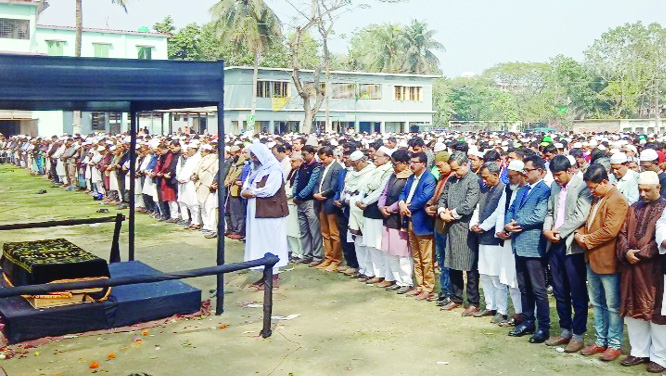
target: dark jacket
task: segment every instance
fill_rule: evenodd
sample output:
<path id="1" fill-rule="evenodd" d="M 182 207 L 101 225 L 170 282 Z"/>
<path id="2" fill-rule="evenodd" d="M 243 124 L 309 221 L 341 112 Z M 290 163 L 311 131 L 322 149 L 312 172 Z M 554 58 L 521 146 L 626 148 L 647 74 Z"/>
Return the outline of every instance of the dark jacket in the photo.
<path id="1" fill-rule="evenodd" d="M 320 193 L 327 198 L 323 201 L 317 201 L 317 210 L 322 210 L 323 208 L 325 214 L 334 214 L 337 208 L 333 204 L 335 196 L 338 190 L 338 186 L 339 182 L 338 177 L 341 170 L 343 169 L 339 162 L 335 161 L 334 160 L 324 175 L 326 168 L 323 164 L 320 168 L 321 170 L 321 177 L 319 183 L 315 189 L 315 191 Z"/>
<path id="2" fill-rule="evenodd" d="M 309 164 L 303 163 L 296 173 L 296 177 L 294 185 L 293 198 L 301 201 L 312 200 L 318 186 L 320 174 L 321 174 L 321 166 L 318 162 L 314 161 Z"/>

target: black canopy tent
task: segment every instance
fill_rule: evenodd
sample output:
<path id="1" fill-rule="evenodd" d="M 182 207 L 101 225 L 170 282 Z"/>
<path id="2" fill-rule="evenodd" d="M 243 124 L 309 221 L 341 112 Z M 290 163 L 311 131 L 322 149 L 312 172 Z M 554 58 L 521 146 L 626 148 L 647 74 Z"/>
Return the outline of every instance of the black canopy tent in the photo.
<path id="1" fill-rule="evenodd" d="M 38 111 L 61 110 L 129 112 L 131 116 L 129 245 L 129 260 L 133 262 L 135 255 L 135 176 L 137 113 L 145 111 L 212 106 L 217 106 L 218 116 L 218 141 L 219 171 L 223 171 L 224 156 L 223 96 L 224 74 L 224 62 L 197 62 L 56 57 L 5 55 L 0 55 L 0 109 Z M 223 274 L 217 274 L 216 314 L 221 314 L 223 310 Z M 218 189 L 219 210 L 218 217 L 218 234 L 224 234 L 224 198 L 222 189 Z M 218 235 L 217 248 L 217 265 L 225 264 L 224 237 Z M 220 177 L 218 186 L 223 187 Z"/>

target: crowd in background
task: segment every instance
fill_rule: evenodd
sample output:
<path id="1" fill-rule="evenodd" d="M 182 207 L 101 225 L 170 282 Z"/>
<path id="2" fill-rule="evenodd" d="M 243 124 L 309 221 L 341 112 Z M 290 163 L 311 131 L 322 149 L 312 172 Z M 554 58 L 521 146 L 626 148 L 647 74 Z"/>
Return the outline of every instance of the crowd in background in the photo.
<path id="1" fill-rule="evenodd" d="M 529 336 L 529 342 L 564 347 L 564 351 L 611 361 L 619 358 L 626 324 L 632 352 L 620 362 L 626 367 L 647 363 L 648 372 L 663 372 L 666 365 L 666 308 L 663 304 L 666 273 L 666 143 L 661 136 L 634 134 L 574 134 L 484 133 L 360 134 L 351 132 L 343 135 L 260 135 L 224 136 L 181 134 L 165 136 L 138 135 L 135 197 L 138 209 L 161 220 L 204 232 L 206 238 L 217 238 L 217 189 L 224 189 L 226 238 L 250 242 L 267 253 L 275 235 L 287 250 L 279 267 L 288 261 L 346 275 L 354 280 L 418 300 L 433 302 L 446 311 L 461 310 L 464 317 L 488 317 L 493 325 L 510 327 L 509 336 Z M 126 208 L 129 200 L 129 135 L 98 135 L 43 138 L 22 136 L 0 137 L 0 160 L 24 167 L 70 190 L 84 190 L 103 203 Z M 549 286 L 555 297 L 560 333 L 550 336 Z M 594 341 L 584 345 L 589 305 L 593 305 Z M 224 171 L 218 171 L 218 142 L 224 142 Z"/>

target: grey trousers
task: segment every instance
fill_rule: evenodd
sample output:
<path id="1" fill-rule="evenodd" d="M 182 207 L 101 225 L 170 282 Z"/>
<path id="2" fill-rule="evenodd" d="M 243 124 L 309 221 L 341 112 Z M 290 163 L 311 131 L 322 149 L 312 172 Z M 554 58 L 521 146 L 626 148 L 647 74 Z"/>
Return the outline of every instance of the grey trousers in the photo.
<path id="1" fill-rule="evenodd" d="M 297 209 L 300 232 L 301 249 L 304 258 L 311 258 L 316 261 L 321 261 L 323 257 L 322 244 L 322 236 L 318 216 L 315 211 L 314 200 L 308 200 L 297 204 Z"/>

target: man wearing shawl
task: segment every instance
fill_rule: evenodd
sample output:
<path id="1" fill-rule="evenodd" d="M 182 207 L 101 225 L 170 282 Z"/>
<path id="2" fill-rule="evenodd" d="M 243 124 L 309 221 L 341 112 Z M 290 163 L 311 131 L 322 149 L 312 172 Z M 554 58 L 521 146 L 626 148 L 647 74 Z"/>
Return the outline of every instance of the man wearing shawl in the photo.
<path id="1" fill-rule="evenodd" d="M 638 181 L 640 200 L 631 206 L 618 236 L 616 248 L 620 264 L 621 286 L 620 315 L 624 317 L 624 321 L 627 326 L 632 353 L 620 363 L 625 366 L 633 366 L 647 362 L 647 372 L 660 373 L 666 370 L 666 316 L 663 310 L 664 272 L 665 255 L 659 253 L 666 250 L 663 245 L 666 236 L 663 217 L 666 200 L 660 196 L 659 176 L 651 170 L 640 174 Z"/>
<path id="2" fill-rule="evenodd" d="M 248 261 L 262 258 L 267 251 L 279 256 L 279 261 L 274 267 L 274 282 L 277 282 L 277 273 L 280 267 L 286 266 L 288 262 L 287 225 L 286 216 L 275 218 L 257 218 L 257 198 L 263 198 L 274 197 L 284 186 L 284 171 L 282 166 L 273 155 L 266 145 L 258 143 L 249 146 L 250 156 L 253 166 L 249 176 L 245 181 L 240 195 L 247 200 L 247 212 L 245 253 L 244 260 Z M 286 208 L 286 195 L 283 202 Z"/>

